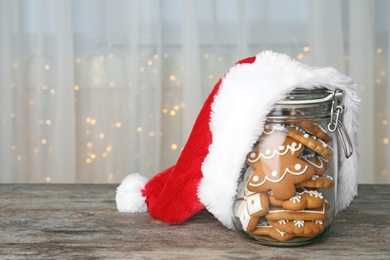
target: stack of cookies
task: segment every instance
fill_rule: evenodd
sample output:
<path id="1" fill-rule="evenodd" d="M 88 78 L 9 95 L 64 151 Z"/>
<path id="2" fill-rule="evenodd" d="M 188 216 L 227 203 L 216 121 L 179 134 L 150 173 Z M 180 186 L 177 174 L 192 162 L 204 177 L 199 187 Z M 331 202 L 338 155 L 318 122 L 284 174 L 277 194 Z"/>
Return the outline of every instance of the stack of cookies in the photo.
<path id="1" fill-rule="evenodd" d="M 332 177 L 326 174 L 329 166 L 329 160 L 333 154 L 333 150 L 328 144 L 332 139 L 320 126 L 313 124 L 305 125 L 266 125 L 263 133 L 254 149 L 248 154 L 246 162 L 248 166 L 242 180 L 240 181 L 238 191 L 238 199 L 235 205 L 234 213 L 244 230 L 250 234 L 257 235 L 266 235 L 280 241 L 287 241 L 297 236 L 312 237 L 323 231 L 326 225 L 327 211 L 330 206 L 319 189 L 331 188 L 335 185 Z"/>

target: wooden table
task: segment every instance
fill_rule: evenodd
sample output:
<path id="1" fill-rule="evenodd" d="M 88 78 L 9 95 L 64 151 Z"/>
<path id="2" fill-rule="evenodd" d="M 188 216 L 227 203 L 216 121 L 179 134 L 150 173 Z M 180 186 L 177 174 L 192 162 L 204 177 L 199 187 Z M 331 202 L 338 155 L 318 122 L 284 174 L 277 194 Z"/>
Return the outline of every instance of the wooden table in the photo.
<path id="1" fill-rule="evenodd" d="M 327 239 L 320 243 L 298 248 L 280 248 L 263 246 L 243 238 L 239 234 L 224 227 L 208 211 L 203 211 L 184 223 L 177 225 L 170 225 L 150 217 L 147 213 L 139 214 L 122 214 L 117 212 L 114 201 L 116 185 L 99 185 L 71 184 L 67 185 L 51 184 L 1 184 L 0 191 L 0 259 L 140 259 L 291 259 L 390 259 L 390 185 L 359 185 L 359 195 L 347 210 L 338 214 Z"/>

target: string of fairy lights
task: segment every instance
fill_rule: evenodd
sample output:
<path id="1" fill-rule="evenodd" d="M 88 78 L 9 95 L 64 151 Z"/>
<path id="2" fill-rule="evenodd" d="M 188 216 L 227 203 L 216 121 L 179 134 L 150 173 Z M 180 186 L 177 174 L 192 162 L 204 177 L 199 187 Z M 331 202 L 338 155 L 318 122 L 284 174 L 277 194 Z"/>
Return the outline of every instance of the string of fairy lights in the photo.
<path id="1" fill-rule="evenodd" d="M 100 120 L 99 115 L 91 116 L 87 110 L 80 115 L 85 116 L 75 125 L 79 128 L 78 135 L 85 135 L 79 140 L 87 140 L 76 148 L 82 151 L 80 161 L 84 167 L 95 164 L 99 167 L 105 164 L 105 161 L 117 148 L 112 141 L 119 132 L 114 132 L 127 127 L 125 121 L 119 120 L 120 116 L 113 116 L 114 120 L 107 127 L 95 127 L 100 124 L 107 124 L 107 120 Z M 84 90 L 94 91 L 100 86 L 110 89 L 123 88 L 123 84 L 111 79 L 103 80 L 99 75 L 105 72 L 104 62 L 116 56 L 112 53 L 98 55 L 89 61 L 79 57 L 75 58 L 76 69 L 85 63 L 90 64 L 91 81 L 89 86 L 80 81 L 73 86 L 75 103 L 83 101 L 78 94 Z M 26 163 L 25 156 L 38 155 L 44 151 L 49 153 L 54 151 L 50 134 L 51 128 L 56 122 L 54 114 L 53 117 L 37 118 L 35 124 L 41 127 L 45 127 L 45 131 L 38 131 L 42 136 L 33 136 L 34 143 L 28 146 L 31 151 L 26 151 L 16 143 L 11 143 L 10 149 L 15 163 Z M 160 109 L 161 117 L 163 122 L 168 117 L 175 118 L 181 116 L 180 111 L 186 108 L 185 101 L 180 101 L 173 104 L 164 100 Z M 376 121 L 381 130 L 377 138 L 386 148 L 389 143 L 389 112 L 388 107 L 386 112 L 380 112 Z M 123 135 L 142 134 L 152 138 L 160 138 L 163 134 L 160 130 L 160 125 L 153 128 L 141 124 L 127 132 L 120 132 Z M 160 57 L 157 53 L 144 60 L 139 67 L 138 73 L 150 73 L 150 75 L 157 75 L 161 72 L 157 65 Z M 176 72 L 169 72 L 162 76 L 163 80 L 178 88 L 182 85 L 180 74 L 184 71 L 180 69 Z M 178 140 L 169 143 L 162 147 L 162 154 L 174 153 L 175 159 L 182 149 L 183 144 Z M 376 72 L 374 84 L 378 87 L 387 87 L 387 70 L 382 67 Z M 303 62 L 310 57 L 310 50 L 309 46 L 304 46 L 296 54 L 295 58 Z M 210 71 L 203 71 L 203 75 L 211 88 L 220 75 Z M 49 96 L 56 97 L 57 89 L 49 84 L 43 84 L 37 87 Z M 106 178 L 100 182 L 111 182 L 116 181 L 117 172 L 113 169 L 107 169 Z M 30 96 L 22 101 L 29 107 L 44 106 L 44 104 L 38 104 L 39 101 Z M 202 54 L 201 58 L 206 61 L 212 57 L 216 57 L 217 62 L 227 58 L 207 52 Z M 24 87 L 14 82 L 9 86 L 17 91 L 23 91 Z M 10 120 L 21 120 L 15 110 L 9 113 Z M 14 70 L 18 70 L 24 61 L 14 61 L 11 66 Z M 53 176 L 47 175 L 41 180 L 35 180 L 38 182 L 42 181 L 48 183 L 54 181 Z M 41 69 L 49 73 L 52 69 L 52 64 L 46 62 Z M 384 177 L 388 175 L 390 169 L 382 168 L 380 174 Z M 383 55 L 383 48 L 376 48 L 376 55 Z M 165 52 L 161 57 L 168 61 L 169 55 Z M 135 155 L 129 154 L 124 156 L 135 156 L 140 158 L 139 152 Z M 349 61 L 348 55 L 344 60 Z M 19 125 L 25 122 L 18 121 Z M 132 87 L 132 82 L 127 84 Z M 8 120 L 3 119 L 3 124 Z M 50 110 L 50 106 L 44 109 Z M 106 131 L 103 129 L 112 129 Z"/>
<path id="2" fill-rule="evenodd" d="M 85 134 L 86 138 L 85 149 L 81 148 L 83 156 L 84 164 L 80 167 L 88 171 L 85 165 L 104 164 L 104 160 L 109 158 L 114 151 L 121 149 L 120 144 L 108 141 L 103 146 L 102 142 L 107 139 L 113 141 L 112 135 L 117 135 L 113 132 L 108 133 L 109 129 L 120 129 L 128 125 L 127 119 L 111 122 L 109 127 L 102 126 L 96 127 L 99 123 L 100 114 L 95 116 L 86 116 L 84 124 L 79 126 L 86 129 Z M 123 84 L 118 84 L 116 80 L 111 77 L 103 77 L 105 67 L 105 63 L 116 58 L 117 54 L 109 53 L 105 55 L 102 54 L 90 61 L 85 61 L 91 64 L 90 67 L 90 73 L 92 81 L 92 87 L 88 89 L 88 86 L 83 87 L 81 83 L 74 86 L 75 95 L 77 100 L 79 99 L 78 93 L 86 88 L 90 91 L 94 91 L 95 87 L 103 87 L 114 90 L 115 89 L 123 90 Z M 124 140 L 129 135 L 138 134 L 140 139 L 142 134 L 150 137 L 148 138 L 156 138 L 163 135 L 158 126 L 154 127 L 138 124 L 128 131 L 116 134 L 121 135 Z M 160 57 L 157 53 L 140 63 L 137 73 L 142 74 L 158 75 L 159 71 L 156 65 Z M 160 111 L 163 116 L 176 117 L 185 106 L 185 102 L 170 105 L 168 101 Z M 181 85 L 180 76 L 176 73 L 169 73 L 165 78 L 177 87 Z M 105 182 L 112 182 L 117 174 L 112 169 L 108 169 Z M 178 142 L 172 142 L 163 150 L 169 150 L 176 151 L 180 149 Z M 127 156 L 142 160 L 142 154 L 138 151 L 134 154 L 128 154 Z M 136 92 L 137 96 L 142 94 L 144 89 L 141 85 Z M 83 58 L 76 58 L 76 64 L 81 66 L 83 62 Z M 154 162 L 143 158 L 147 167 Z M 168 58 L 168 53 L 164 53 L 162 56 L 166 61 Z M 88 136 L 96 136 L 100 137 L 92 141 L 93 137 L 88 139 Z M 133 82 L 128 82 L 128 87 L 133 87 Z M 87 111 L 82 114 L 88 114 L 93 113 L 93 111 Z M 133 107 L 132 102 L 129 107 Z M 79 135 L 84 135 L 81 131 Z M 98 133 L 93 133 L 97 131 L 101 131 Z"/>

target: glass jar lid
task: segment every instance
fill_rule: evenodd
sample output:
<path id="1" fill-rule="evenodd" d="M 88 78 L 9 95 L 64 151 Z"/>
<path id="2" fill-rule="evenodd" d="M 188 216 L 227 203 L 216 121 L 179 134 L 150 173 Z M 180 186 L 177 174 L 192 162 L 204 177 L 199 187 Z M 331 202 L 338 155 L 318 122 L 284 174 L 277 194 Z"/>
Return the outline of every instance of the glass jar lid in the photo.
<path id="1" fill-rule="evenodd" d="M 341 100 L 344 94 L 340 91 L 335 92 L 331 90 L 324 88 L 319 88 L 310 90 L 301 88 L 297 88 L 287 94 L 285 99 L 279 101 L 273 105 L 271 111 L 267 116 L 267 121 L 276 121 L 292 119 L 320 119 L 329 118 L 331 114 L 332 106 L 335 99 Z"/>

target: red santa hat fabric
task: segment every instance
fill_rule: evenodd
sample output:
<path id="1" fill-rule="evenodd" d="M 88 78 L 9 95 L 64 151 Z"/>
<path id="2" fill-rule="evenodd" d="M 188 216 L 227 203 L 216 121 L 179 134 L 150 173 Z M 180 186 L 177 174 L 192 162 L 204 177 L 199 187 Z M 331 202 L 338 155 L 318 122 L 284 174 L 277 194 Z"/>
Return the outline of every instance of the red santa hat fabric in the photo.
<path id="1" fill-rule="evenodd" d="M 357 194 L 357 177 L 359 157 L 357 150 L 357 131 L 359 124 L 358 120 L 360 101 L 356 91 L 356 86 L 351 79 L 330 67 L 322 68 L 307 66 L 285 55 L 265 50 L 256 56 L 239 61 L 217 82 L 203 106 L 196 120 L 188 140 L 176 164 L 148 180 L 137 173 L 131 174 L 125 178 L 117 189 L 116 198 L 117 207 L 120 212 L 138 213 L 148 211 L 154 217 L 170 223 L 181 223 L 205 208 L 228 228 L 233 228 L 232 215 L 232 208 L 237 189 L 237 181 L 246 158 L 258 138 L 262 133 L 266 117 L 275 102 L 285 98 L 287 94 L 297 87 L 309 89 L 325 87 L 331 90 L 340 89 L 344 91 L 344 125 L 350 136 L 355 152 L 349 159 L 340 156 L 337 195 L 337 210 L 344 210 Z"/>

